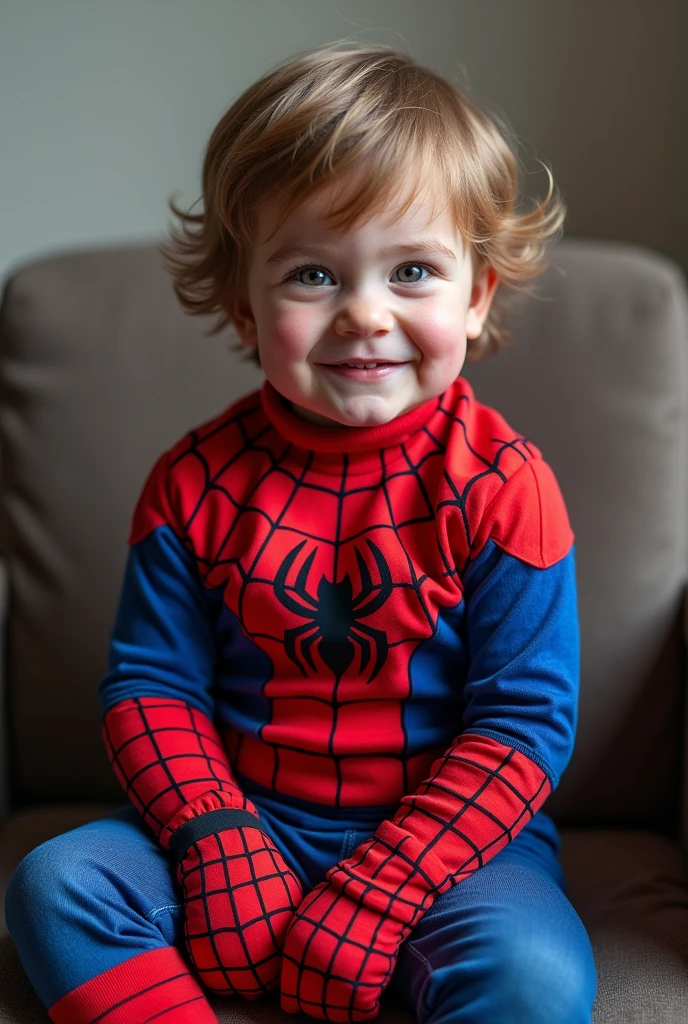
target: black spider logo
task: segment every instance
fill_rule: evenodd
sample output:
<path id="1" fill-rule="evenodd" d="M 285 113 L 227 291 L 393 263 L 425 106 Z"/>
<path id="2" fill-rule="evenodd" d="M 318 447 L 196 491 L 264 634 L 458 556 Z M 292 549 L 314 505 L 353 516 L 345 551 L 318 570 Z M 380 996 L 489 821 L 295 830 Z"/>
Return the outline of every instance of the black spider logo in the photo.
<path id="1" fill-rule="evenodd" d="M 320 641 L 318 648 L 321 658 L 339 680 L 352 663 L 357 645 L 361 652 L 361 673 L 367 668 L 374 647 L 375 659 L 368 683 L 372 682 L 385 662 L 388 646 L 385 632 L 366 625 L 360 621 L 382 607 L 392 593 L 393 587 L 391 573 L 380 549 L 370 540 L 366 541 L 377 566 L 381 582 L 379 589 L 374 585 L 368 568 L 358 548 L 355 552 L 361 579 L 361 590 L 354 596 L 351 579 L 348 573 L 338 582 L 331 582 L 322 574 L 317 590 L 317 598 L 310 595 L 307 588 L 309 572 L 318 549 L 314 549 L 304 562 L 298 574 L 294 588 L 288 588 L 297 595 L 298 599 L 287 591 L 286 582 L 288 574 L 299 553 L 306 543 L 305 539 L 290 551 L 283 561 L 276 575 L 274 587 L 276 597 L 285 608 L 309 620 L 304 625 L 286 630 L 284 636 L 286 653 L 303 674 L 307 674 L 297 652 L 297 642 L 300 638 L 300 653 L 311 669 L 315 669 L 311 648 L 316 641 Z"/>

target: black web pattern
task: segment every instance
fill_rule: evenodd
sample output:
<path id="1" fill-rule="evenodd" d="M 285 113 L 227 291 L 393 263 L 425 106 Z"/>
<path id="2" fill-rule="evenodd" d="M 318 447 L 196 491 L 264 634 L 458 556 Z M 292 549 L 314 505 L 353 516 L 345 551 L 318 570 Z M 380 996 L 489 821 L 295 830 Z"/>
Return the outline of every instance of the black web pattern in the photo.
<path id="1" fill-rule="evenodd" d="M 429 592 L 436 581 L 461 576 L 475 539 L 470 502 L 490 478 L 505 482 L 515 469 L 538 452 L 524 437 L 491 437 L 483 452 L 470 443 L 465 420 L 445 405 L 443 396 L 430 420 L 408 442 L 365 455 L 365 473 L 358 456 L 326 456 L 290 445 L 267 421 L 258 404 L 192 432 L 170 462 L 170 474 L 195 479 L 193 495 L 187 491 L 180 531 L 208 588 L 224 584 L 230 571 L 239 575 L 232 606 L 245 634 L 275 660 L 275 648 L 283 648 L 282 664 L 291 663 L 304 676 L 319 674 L 334 684 L 327 696 L 309 698 L 326 702 L 333 709 L 328 724 L 308 752 L 333 764 L 337 782 L 332 803 L 341 804 L 348 754 L 337 752 L 342 708 L 357 701 L 341 690 L 346 668 L 372 681 L 393 649 L 406 646 L 409 656 L 419 644 L 436 636 L 438 609 Z M 441 542 L 435 524 L 441 515 L 459 522 L 467 559 L 457 566 L 456 553 Z M 455 449 L 459 436 L 467 457 L 481 468 L 466 480 L 445 466 L 449 434 Z M 260 740 L 273 748 L 271 787 L 279 789 L 280 760 L 306 749 L 298 743 L 269 741 L 262 730 Z M 373 546 L 388 560 L 391 598 L 376 622 L 366 620 L 366 610 L 386 586 Z M 400 787 L 407 789 L 408 738 L 402 727 L 397 750 L 380 752 L 401 766 Z M 224 526 L 214 531 L 210 546 L 207 540 L 208 507 Z M 345 633 L 329 611 L 337 598 L 348 626 Z M 386 624 L 396 618 L 400 599 L 404 608 L 404 628 L 391 631 Z M 330 590 L 329 605 L 320 601 L 316 581 L 324 577 Z M 280 592 L 274 585 L 286 557 L 293 557 Z M 351 578 L 349 605 L 336 593 L 347 575 Z M 252 606 L 256 593 L 264 593 L 264 614 L 258 615 Z M 287 605 L 300 616 L 296 626 L 280 605 Z M 235 737 L 234 759 L 239 760 L 244 737 Z M 301 511 L 324 510 L 305 524 Z M 260 534 L 260 543 L 246 543 L 248 521 L 253 536 Z M 412 601 L 393 597 L 396 591 L 412 595 Z M 422 555 L 416 537 L 426 538 Z"/>

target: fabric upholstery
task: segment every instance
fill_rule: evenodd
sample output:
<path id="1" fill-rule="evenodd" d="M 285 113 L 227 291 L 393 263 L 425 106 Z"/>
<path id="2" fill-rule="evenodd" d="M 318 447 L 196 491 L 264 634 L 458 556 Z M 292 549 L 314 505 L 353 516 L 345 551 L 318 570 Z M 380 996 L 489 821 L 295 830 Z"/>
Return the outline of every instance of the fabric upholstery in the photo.
<path id="1" fill-rule="evenodd" d="M 657 254 L 626 244 L 572 240 L 555 247 L 550 268 L 535 286 L 541 299 L 524 303 L 511 319 L 516 344 L 484 362 L 463 367 L 479 401 L 495 406 L 513 427 L 534 440 L 558 477 L 576 537 L 582 664 L 579 723 L 574 757 L 546 808 L 562 829 L 562 860 L 572 901 L 590 934 L 600 977 L 594 1024 L 675 1024 L 688 1018 L 688 817 L 681 804 L 688 767 L 685 720 L 688 550 L 688 313 L 685 285 L 676 266 Z M 210 324 L 181 314 L 155 246 L 67 254 L 27 264 L 12 276 L 0 312 L 0 449 L 2 456 L 0 544 L 9 576 L 9 625 L 3 705 L 9 707 L 9 778 L 16 809 L 0 830 L 0 883 L 4 886 L 19 858 L 36 844 L 98 815 L 123 799 L 102 747 L 96 695 L 121 582 L 132 505 L 156 456 L 185 432 L 260 383 L 260 373 L 230 350 L 232 336 L 203 337 Z M 29 1024 L 47 1019 L 23 973 L 10 939 L 0 939 L 0 1023 Z M 221 1021 L 287 1023 L 274 1003 L 219 1004 Z M 391 1006 L 382 1021 L 411 1021 Z"/>
<path id="2" fill-rule="evenodd" d="M 59 799 L 117 799 L 121 790 L 107 761 L 100 733 L 96 686 L 102 675 L 124 566 L 128 531 L 134 503 L 155 458 L 185 431 L 260 382 L 259 371 L 229 351 L 233 339 L 203 337 L 213 321 L 188 318 L 181 312 L 155 247 L 90 253 L 82 252 L 46 260 L 17 271 L 8 285 L 0 326 L 0 438 L 3 466 L 2 521 L 12 587 L 9 669 L 12 685 L 10 731 L 23 739 L 14 751 L 15 797 L 28 801 Z"/>
<path id="3" fill-rule="evenodd" d="M 598 974 L 598 989 L 593 1015 L 594 1024 L 677 1024 L 688 1019 L 688 885 L 683 851 L 677 842 L 644 830 L 595 828 L 586 829 L 563 828 L 561 862 L 568 881 L 568 897 L 576 908 L 591 940 Z"/>
<path id="4" fill-rule="evenodd" d="M 0 823 L 4 820 L 8 813 L 10 805 L 9 762 L 7 724 L 3 714 L 0 718 Z M 5 561 L 0 552 L 0 623 L 6 624 L 8 615 L 9 603 L 9 578 Z M 0 630 L 0 708 L 5 708 L 7 704 L 6 637 L 5 629 Z"/>

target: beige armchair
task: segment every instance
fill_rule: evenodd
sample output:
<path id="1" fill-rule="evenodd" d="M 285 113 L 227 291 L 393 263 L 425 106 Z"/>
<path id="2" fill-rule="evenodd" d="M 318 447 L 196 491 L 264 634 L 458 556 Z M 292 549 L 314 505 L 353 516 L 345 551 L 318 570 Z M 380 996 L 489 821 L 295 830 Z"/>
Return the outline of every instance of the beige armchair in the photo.
<path id="1" fill-rule="evenodd" d="M 685 598 L 688 575 L 688 306 L 683 278 L 675 265 L 657 254 L 631 245 L 575 240 L 559 244 L 533 298 L 513 318 L 516 344 L 492 359 L 463 368 L 480 400 L 499 409 L 511 424 L 535 442 L 558 476 L 576 536 L 582 651 L 582 682 L 577 743 L 572 761 L 547 807 L 563 833 L 562 859 L 571 899 L 592 938 L 599 978 L 594 1024 L 676 1024 L 688 1020 L 688 884 L 684 865 L 688 843 Z M 5 621 L 2 692 L 2 824 L 0 828 L 0 892 L 22 856 L 37 844 L 125 802 L 102 748 L 97 698 L 124 565 L 128 525 L 135 499 L 154 458 L 185 431 L 260 383 L 259 372 L 232 351 L 230 336 L 202 337 L 203 324 L 180 312 L 154 246 L 68 254 L 24 265 L 11 274 L 0 311 L 0 543 L 1 547 L 0 608 Z M 8 936 L 0 939 L 0 1022 L 27 1024 L 48 1020 L 22 969 Z M 221 1021 L 284 1021 L 276 1004 L 213 1001 Z"/>

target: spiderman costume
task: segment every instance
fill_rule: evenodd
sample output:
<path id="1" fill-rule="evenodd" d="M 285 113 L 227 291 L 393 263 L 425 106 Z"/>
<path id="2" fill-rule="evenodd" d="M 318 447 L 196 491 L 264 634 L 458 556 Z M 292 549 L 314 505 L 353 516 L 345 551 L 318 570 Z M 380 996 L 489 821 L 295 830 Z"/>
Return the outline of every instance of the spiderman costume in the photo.
<path id="1" fill-rule="evenodd" d="M 282 1008 L 333 1021 L 359 1021 L 375 1016 L 403 944 L 444 895 L 485 866 L 524 830 L 553 827 L 539 811 L 571 757 L 576 727 L 578 670 L 573 537 L 557 482 L 537 447 L 511 429 L 496 411 L 479 403 L 461 376 L 444 394 L 377 428 L 320 428 L 296 418 L 269 383 L 186 436 L 159 459 L 146 482 L 134 515 L 126 575 L 101 694 L 104 741 L 115 771 L 142 820 L 174 858 L 184 906 L 184 939 L 190 960 L 207 989 L 253 997 L 276 985 L 281 965 Z M 357 838 L 339 858 L 323 848 L 309 859 L 295 835 L 316 813 Z M 81 994 L 127 967 L 123 956 L 79 984 Z M 44 995 L 47 1005 L 72 1007 L 76 987 L 61 985 Z"/>
<path id="2" fill-rule="evenodd" d="M 468 657 L 460 638 L 461 577 L 491 539 L 520 560 L 544 569 L 568 554 L 574 538 L 553 476 L 536 447 L 510 430 L 499 415 L 476 402 L 467 381 L 459 377 L 450 391 L 389 423 L 373 429 L 317 428 L 293 417 L 267 382 L 260 398 L 253 394 L 185 438 L 157 462 L 138 503 L 130 539 L 132 553 L 111 652 L 112 666 L 101 687 L 105 712 L 127 697 L 177 697 L 217 719 L 238 777 L 276 793 L 339 807 L 389 805 L 415 789 L 455 734 L 465 698 L 458 683 Z M 212 620 L 219 648 L 215 675 L 210 671 L 211 643 L 201 673 L 184 631 L 174 640 L 181 666 L 166 665 L 169 647 L 154 645 L 151 630 L 188 605 L 196 577 L 208 609 L 197 608 L 210 640 Z M 558 781 L 562 748 L 570 738 L 552 717 L 534 726 L 553 735 L 543 747 L 526 732 L 519 738 L 553 784 Z M 174 577 L 159 580 L 172 555 L 178 560 Z M 138 652 L 146 663 L 139 668 L 133 660 Z M 556 710 L 570 717 L 571 707 Z"/>

